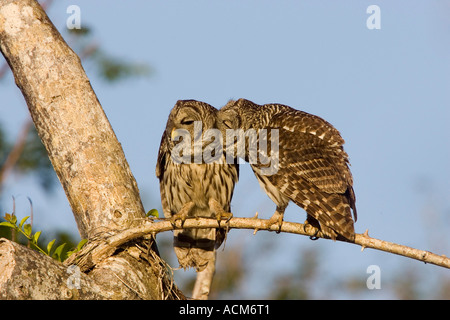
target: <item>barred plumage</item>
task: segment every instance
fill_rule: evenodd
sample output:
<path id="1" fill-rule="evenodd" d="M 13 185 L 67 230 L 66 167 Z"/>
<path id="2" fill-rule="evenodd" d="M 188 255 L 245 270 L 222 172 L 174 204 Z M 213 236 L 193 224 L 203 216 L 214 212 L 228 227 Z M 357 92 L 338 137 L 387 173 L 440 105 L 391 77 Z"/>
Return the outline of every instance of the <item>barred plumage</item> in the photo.
<path id="1" fill-rule="evenodd" d="M 285 209 L 290 200 L 307 211 L 307 223 L 333 239 L 341 236 L 350 240 L 354 239 L 354 224 L 351 213 L 352 209 L 356 221 L 355 195 L 353 189 L 353 180 L 348 165 L 348 156 L 343 147 L 344 141 L 338 131 L 331 124 L 319 117 L 281 104 L 274 104 L 258 105 L 248 100 L 240 99 L 236 101 L 231 101 L 219 111 L 219 126 L 225 136 L 225 129 L 254 129 L 258 132 L 262 129 L 278 129 L 279 149 L 277 154 L 278 162 L 275 173 L 267 174 L 262 170 L 268 167 L 258 162 L 250 164 L 261 186 L 277 206 L 275 214 L 271 218 L 272 223 L 277 223 L 281 225 Z M 244 158 L 248 161 L 249 154 L 247 150 Z M 270 143 L 268 147 L 267 153 L 270 154 Z M 261 150 L 258 150 L 258 156 L 261 156 Z M 271 138 L 269 133 L 267 141 Z"/>
<path id="2" fill-rule="evenodd" d="M 200 162 L 182 163 L 173 160 L 172 153 L 176 144 L 173 138 L 179 128 L 187 130 L 192 138 L 190 147 L 191 155 L 194 155 L 194 137 L 195 133 L 194 122 L 201 123 L 201 139 L 207 129 L 216 128 L 217 110 L 209 104 L 193 100 L 181 100 L 176 103 L 169 116 L 162 138 L 157 161 L 156 174 L 160 181 L 160 189 L 162 205 L 165 217 L 183 219 L 187 217 L 219 217 L 228 214 L 235 184 L 238 179 L 238 169 L 237 165 L 218 162 L 206 163 L 202 158 Z M 221 245 L 225 236 L 225 229 L 196 229 L 174 230 L 174 249 L 181 267 L 185 268 L 194 267 L 199 273 L 203 273 L 212 280 L 215 262 L 215 249 Z M 200 291 L 200 297 L 194 292 L 194 298 L 206 298 L 209 288 L 196 288 Z M 208 139 L 197 140 L 201 143 L 200 153 L 212 141 Z"/>

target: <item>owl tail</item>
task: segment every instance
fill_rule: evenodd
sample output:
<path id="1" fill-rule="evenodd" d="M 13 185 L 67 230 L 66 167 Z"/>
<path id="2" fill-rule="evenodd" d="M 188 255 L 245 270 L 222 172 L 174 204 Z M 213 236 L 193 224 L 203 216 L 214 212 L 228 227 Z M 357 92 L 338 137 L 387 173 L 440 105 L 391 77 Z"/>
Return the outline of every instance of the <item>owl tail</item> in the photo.
<path id="1" fill-rule="evenodd" d="M 187 229 L 183 230 L 174 230 L 174 249 L 181 267 L 186 268 L 191 267 L 195 268 L 197 272 L 197 276 L 192 295 L 192 299 L 199 299 L 204 300 L 208 299 L 209 294 L 215 270 L 216 254 L 216 229 Z"/>
<path id="2" fill-rule="evenodd" d="M 216 233 L 216 229 L 186 229 L 182 230 L 174 230 L 174 249 L 181 267 L 185 268 L 194 267 L 198 273 L 199 272 L 205 269 L 209 263 L 215 264 L 215 259 Z"/>
<path id="3" fill-rule="evenodd" d="M 321 197 L 322 201 L 319 203 L 313 203 L 305 208 L 308 214 L 308 221 L 314 226 L 314 220 L 318 220 L 320 224 L 320 228 L 323 233 L 331 238 L 331 239 L 336 240 L 339 235 L 351 241 L 355 240 L 354 222 L 352 218 L 351 208 L 344 196 L 339 194 L 331 194 L 325 195 L 325 192 Z"/>
<path id="4" fill-rule="evenodd" d="M 308 221 L 312 226 L 321 230 L 323 234 L 334 240 L 338 238 L 339 235 L 351 241 L 355 240 L 354 222 L 352 218 L 352 210 L 353 208 L 356 218 L 356 211 L 354 201 L 354 199 L 350 199 L 347 194 L 331 193 L 327 193 L 322 191 L 317 188 L 310 188 L 301 193 L 296 192 L 296 196 L 291 198 L 291 200 L 306 211 L 308 215 Z M 306 203 L 305 198 L 309 200 Z"/>

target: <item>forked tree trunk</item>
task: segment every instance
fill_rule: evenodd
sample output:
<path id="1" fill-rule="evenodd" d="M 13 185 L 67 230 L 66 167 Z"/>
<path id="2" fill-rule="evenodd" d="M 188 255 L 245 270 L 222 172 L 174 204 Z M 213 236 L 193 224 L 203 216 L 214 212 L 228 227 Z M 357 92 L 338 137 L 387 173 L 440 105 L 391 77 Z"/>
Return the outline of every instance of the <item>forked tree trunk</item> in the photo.
<path id="1" fill-rule="evenodd" d="M 115 231 L 137 226 L 145 216 L 136 182 L 131 172 L 121 147 L 81 65 L 79 58 L 67 45 L 36 0 L 0 0 L 0 49 L 12 70 L 17 85 L 25 97 L 31 116 L 69 201 L 82 238 L 96 239 Z M 99 261 L 83 278 L 81 289 L 70 295 L 59 286 L 50 286 L 36 276 L 43 270 L 31 270 L 37 268 L 55 270 L 52 274 L 57 278 L 50 280 L 63 285 L 71 274 L 64 272 L 65 267 L 59 263 L 41 256 L 6 240 L 0 241 L 0 298 L 42 299 L 73 298 L 151 299 L 184 297 L 171 282 L 164 263 L 155 251 L 157 246 L 148 238 L 126 244 L 103 261 Z M 32 289 L 37 286 L 47 286 L 45 291 Z"/>

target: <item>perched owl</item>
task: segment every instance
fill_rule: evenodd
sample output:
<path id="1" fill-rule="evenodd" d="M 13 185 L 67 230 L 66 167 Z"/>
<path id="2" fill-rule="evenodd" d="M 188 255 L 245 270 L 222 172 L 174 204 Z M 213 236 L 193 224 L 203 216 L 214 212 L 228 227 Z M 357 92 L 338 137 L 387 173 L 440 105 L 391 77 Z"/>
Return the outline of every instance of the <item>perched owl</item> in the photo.
<path id="1" fill-rule="evenodd" d="M 227 156 L 229 156 L 229 147 L 236 148 L 236 139 L 228 139 L 238 128 L 244 132 L 245 153 L 240 156 L 249 162 L 261 186 L 276 205 L 276 212 L 270 219 L 272 224 L 278 223 L 280 228 L 285 210 L 290 200 L 305 210 L 307 214 L 306 226 L 334 239 L 341 236 L 353 242 L 355 235 L 352 214 L 357 218 L 352 176 L 348 166 L 348 155 L 343 149 L 344 141 L 339 133 L 331 124 L 319 117 L 284 105 L 274 104 L 258 105 L 248 100 L 240 99 L 236 101 L 231 101 L 218 112 L 219 127 L 226 138 Z M 239 155 L 235 148 L 231 154 Z M 251 154 L 251 150 L 256 150 L 256 156 Z M 257 148 L 252 149 L 257 142 Z"/>
<path id="2" fill-rule="evenodd" d="M 227 164 L 224 160 L 221 141 L 217 141 L 207 134 L 214 131 L 220 132 L 217 128 L 217 109 L 206 103 L 193 100 L 179 100 L 170 113 L 165 130 L 162 136 L 156 167 L 156 174 L 160 182 L 160 192 L 164 215 L 174 222 L 179 219 L 183 221 L 189 217 L 201 217 L 222 219 L 231 217 L 230 206 L 235 184 L 238 180 L 238 166 L 234 164 Z M 194 290 L 193 298 L 203 298 L 207 297 L 215 268 L 215 251 L 222 243 L 226 233 L 225 229 L 194 229 L 174 230 L 174 249 L 181 267 L 185 268 L 194 267 L 198 273 L 197 280 Z M 210 148 L 215 144 L 221 148 Z"/>

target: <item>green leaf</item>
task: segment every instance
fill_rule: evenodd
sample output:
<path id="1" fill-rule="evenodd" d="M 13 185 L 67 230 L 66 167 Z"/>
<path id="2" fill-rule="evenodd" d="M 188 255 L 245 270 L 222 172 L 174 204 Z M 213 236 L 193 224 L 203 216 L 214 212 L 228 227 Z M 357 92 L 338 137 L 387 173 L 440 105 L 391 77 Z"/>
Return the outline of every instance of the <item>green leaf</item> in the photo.
<path id="1" fill-rule="evenodd" d="M 28 216 L 24 217 L 20 222 L 19 227 L 20 229 L 24 223 L 25 223 L 28 218 L 30 218 L 30 216 Z"/>
<path id="2" fill-rule="evenodd" d="M 12 216 L 10 215 L 12 214 L 6 213 L 5 212 L 5 216 L 4 219 L 8 221 L 10 221 Z"/>
<path id="3" fill-rule="evenodd" d="M 85 245 L 88 240 L 89 239 L 83 239 L 78 243 L 77 247 L 77 251 L 81 250 L 81 248 Z"/>
<path id="4" fill-rule="evenodd" d="M 84 245 L 88 242 L 88 239 L 82 239 L 77 245 L 77 247 L 72 250 L 68 251 L 67 254 L 68 257 L 74 253 L 79 252 Z"/>
<path id="5" fill-rule="evenodd" d="M 38 240 L 39 236 L 40 238 L 41 231 L 37 231 L 39 232 L 36 232 L 33 236 L 32 240 L 34 244 L 37 244 Z"/>
<path id="6" fill-rule="evenodd" d="M 4 221 L 6 222 L 2 222 L 1 221 L 0 226 L 4 226 L 8 227 L 13 228 L 15 229 L 16 227 L 15 225 L 10 223 L 11 222 Z"/>
<path id="7" fill-rule="evenodd" d="M 61 261 L 61 257 L 62 251 L 64 248 L 66 244 L 66 243 L 61 244 L 63 245 L 58 246 L 55 250 L 55 251 L 52 256 L 54 257 L 56 256 L 58 261 Z"/>
<path id="8" fill-rule="evenodd" d="M 25 235 L 28 237 L 30 237 L 31 233 L 32 233 L 32 229 L 31 224 L 25 224 L 23 227 Z"/>
<path id="9" fill-rule="evenodd" d="M 15 225 L 17 221 L 17 217 L 13 214 L 12 216 L 11 214 L 11 217 L 9 221 L 10 222 Z"/>
<path id="10" fill-rule="evenodd" d="M 47 248 L 47 252 L 49 256 L 50 254 L 50 252 L 56 240 L 57 239 L 54 239 L 48 243 Z"/>
<path id="11" fill-rule="evenodd" d="M 151 210 L 147 212 L 146 216 L 148 217 L 153 216 L 157 218 L 159 218 L 159 213 L 157 209 L 151 209 Z"/>

